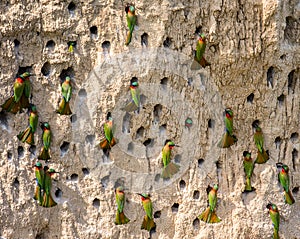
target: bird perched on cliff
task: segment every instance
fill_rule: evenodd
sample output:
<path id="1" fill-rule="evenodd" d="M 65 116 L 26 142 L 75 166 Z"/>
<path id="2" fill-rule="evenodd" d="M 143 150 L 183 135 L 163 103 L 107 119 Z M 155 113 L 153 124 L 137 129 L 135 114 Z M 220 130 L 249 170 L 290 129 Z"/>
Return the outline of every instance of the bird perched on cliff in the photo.
<path id="1" fill-rule="evenodd" d="M 144 229 L 150 231 L 156 227 L 156 225 L 153 219 L 153 211 L 151 199 L 149 194 L 142 193 L 144 194 L 137 194 L 141 196 L 142 204 L 146 214 L 143 219 L 142 226 L 141 224 L 141 229 Z"/>
<path id="2" fill-rule="evenodd" d="M 48 161 L 47 160 L 51 158 L 49 152 L 50 145 L 51 141 L 51 133 L 50 126 L 48 122 L 42 122 L 41 125 L 41 127 L 43 131 L 42 139 L 43 141 L 43 146 L 40 155 L 39 154 L 38 159 L 44 160 Z"/>
<path id="3" fill-rule="evenodd" d="M 201 34 L 197 42 L 196 49 L 195 53 L 194 60 L 191 66 L 191 70 L 196 70 L 200 69 L 199 63 L 203 68 L 204 68 L 211 65 L 209 62 L 207 62 L 203 55 L 204 55 L 205 50 L 206 46 L 206 38 L 204 34 Z"/>
<path id="4" fill-rule="evenodd" d="M 14 94 L 8 99 L 5 102 L 2 106 L 2 110 L 16 114 L 19 111 L 23 108 L 29 108 L 30 104 L 29 105 L 29 100 L 31 89 L 29 77 L 34 75 L 28 72 L 26 72 L 17 77 L 16 79 L 13 88 Z"/>
<path id="5" fill-rule="evenodd" d="M 130 221 L 125 215 L 123 211 L 125 202 L 125 195 L 124 190 L 122 186 L 118 187 L 117 188 L 115 191 L 116 195 L 117 210 L 116 214 L 115 223 L 117 225 L 126 224 Z"/>
<path id="6" fill-rule="evenodd" d="M 126 15 L 127 25 L 129 29 L 126 40 L 125 45 L 128 46 L 130 44 L 132 36 L 133 31 L 137 21 L 137 17 L 135 13 L 135 7 L 132 5 L 127 5 L 125 8 Z"/>
<path id="7" fill-rule="evenodd" d="M 205 211 L 201 214 L 200 214 L 198 218 L 203 221 L 207 223 L 217 223 L 221 221 L 221 219 L 216 215 L 215 211 L 217 204 L 217 196 L 218 186 L 216 183 L 212 188 L 209 184 L 206 190 L 208 195 L 208 201 L 209 205 Z"/>
<path id="8" fill-rule="evenodd" d="M 276 205 L 272 203 L 270 203 L 266 206 L 269 210 L 270 217 L 271 219 L 274 227 L 273 238 L 274 239 L 279 239 L 279 233 L 278 235 L 279 227 L 280 217 L 278 209 Z"/>
<path id="9" fill-rule="evenodd" d="M 225 111 L 225 115 L 224 119 L 225 125 L 225 132 L 222 137 L 222 138 L 218 144 L 218 147 L 225 148 L 227 148 L 236 143 L 238 139 L 237 139 L 235 135 L 233 135 L 233 113 L 231 109 L 230 108 L 226 108 Z"/>
<path id="10" fill-rule="evenodd" d="M 35 167 L 36 186 L 35 195 L 34 194 L 34 199 L 38 201 L 40 206 L 42 206 L 43 202 L 43 196 L 45 187 L 44 186 L 44 170 L 41 163 L 40 162 L 36 162 Z"/>
<path id="11" fill-rule="evenodd" d="M 75 48 L 76 48 L 76 43 L 77 45 L 76 41 L 69 41 L 68 44 L 68 51 L 71 53 L 73 53 Z"/>
<path id="12" fill-rule="evenodd" d="M 57 204 L 53 199 L 51 194 L 52 182 L 52 178 L 51 178 L 55 173 L 59 173 L 60 172 L 56 172 L 54 169 L 50 168 L 50 169 L 46 166 L 44 166 L 44 189 L 43 202 L 42 206 L 45 207 L 52 207 L 57 205 Z"/>
<path id="13" fill-rule="evenodd" d="M 281 170 L 280 171 L 278 174 L 278 180 L 283 188 L 285 193 L 285 202 L 290 205 L 292 205 L 295 201 L 295 200 L 289 187 L 290 187 L 289 172 L 289 167 L 286 165 L 282 163 L 276 163 L 277 168 Z"/>
<path id="14" fill-rule="evenodd" d="M 180 167 L 172 162 L 171 161 L 171 153 L 172 149 L 176 146 L 174 142 L 170 140 L 166 140 L 165 144 L 162 150 L 162 156 L 163 170 L 161 176 L 161 177 L 165 179 L 169 178 L 178 172 Z"/>
<path id="15" fill-rule="evenodd" d="M 38 122 L 38 116 L 37 112 L 36 107 L 35 105 L 31 105 L 30 113 L 29 118 L 29 125 L 24 131 L 20 132 L 18 136 L 17 136 L 20 141 L 25 142 L 31 145 L 34 145 L 34 134 L 36 130 Z"/>
<path id="16" fill-rule="evenodd" d="M 243 154 L 244 157 L 243 162 L 244 169 L 246 176 L 246 180 L 245 187 L 244 191 L 246 192 L 250 192 L 254 190 L 255 190 L 251 185 L 251 177 L 253 173 L 254 167 L 254 162 L 251 157 L 251 153 L 247 151 L 244 151 Z"/>
<path id="17" fill-rule="evenodd" d="M 255 145 L 256 145 L 258 150 L 257 153 L 257 157 L 255 161 L 255 163 L 260 164 L 262 164 L 266 162 L 269 158 L 269 156 L 268 151 L 264 150 L 264 139 L 263 135 L 262 130 L 255 121 L 252 125 L 255 129 L 254 138 Z"/>
<path id="18" fill-rule="evenodd" d="M 62 98 L 58 108 L 57 113 L 61 114 L 62 115 L 71 115 L 72 113 L 70 109 L 69 103 L 71 99 L 72 93 L 71 79 L 68 75 L 65 80 L 62 84 L 61 88 L 62 94 Z"/>
<path id="19" fill-rule="evenodd" d="M 130 84 L 131 100 L 123 109 L 124 110 L 128 112 L 137 111 L 139 111 L 140 103 L 140 93 L 139 86 L 137 78 L 136 79 L 135 77 L 131 79 Z"/>
<path id="20" fill-rule="evenodd" d="M 106 121 L 103 126 L 103 130 L 104 136 L 102 140 L 101 138 L 100 144 L 100 148 L 105 151 L 110 149 L 117 143 L 116 139 L 115 139 L 113 134 L 114 128 L 113 120 L 112 116 L 110 112 L 108 112 Z"/>

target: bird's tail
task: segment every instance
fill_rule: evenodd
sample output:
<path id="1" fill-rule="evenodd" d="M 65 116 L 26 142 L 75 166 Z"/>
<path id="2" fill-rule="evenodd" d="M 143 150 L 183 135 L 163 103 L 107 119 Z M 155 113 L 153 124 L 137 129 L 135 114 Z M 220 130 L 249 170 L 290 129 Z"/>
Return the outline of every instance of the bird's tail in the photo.
<path id="1" fill-rule="evenodd" d="M 31 127 L 27 127 L 24 131 L 20 132 L 18 136 L 17 136 L 19 140 L 23 142 L 23 143 L 25 142 L 31 145 L 34 145 L 34 134 L 31 129 Z"/>
<path id="2" fill-rule="evenodd" d="M 246 177 L 246 178 L 245 190 L 243 190 L 247 192 L 251 192 L 255 189 L 251 186 L 251 178 L 250 177 Z"/>
<path id="3" fill-rule="evenodd" d="M 51 158 L 49 153 L 49 149 L 45 149 L 45 148 L 43 145 L 40 155 L 39 154 L 38 159 L 45 160 L 47 160 Z"/>
<path id="4" fill-rule="evenodd" d="M 69 104 L 69 102 L 66 102 L 65 98 L 63 97 L 59 105 L 59 107 L 57 111 L 56 112 L 62 115 L 70 115 L 72 114 Z"/>
<path id="5" fill-rule="evenodd" d="M 171 162 L 165 167 L 164 167 L 162 172 L 161 177 L 165 179 L 170 178 L 179 171 L 180 166 L 177 165 L 172 162 Z"/>
<path id="6" fill-rule="evenodd" d="M 132 36 L 132 32 L 130 29 L 127 34 L 127 36 L 125 44 L 127 46 L 130 44 Z"/>
<path id="7" fill-rule="evenodd" d="M 36 185 L 35 193 L 34 195 L 34 199 L 38 201 L 40 206 L 41 205 L 43 204 L 43 200 L 40 186 L 38 185 Z"/>
<path id="8" fill-rule="evenodd" d="M 100 141 L 100 145 L 99 143 L 101 149 L 104 150 L 111 148 L 110 147 L 110 145 L 107 139 L 105 137 Z"/>
<path id="9" fill-rule="evenodd" d="M 11 96 L 11 97 L 7 99 L 3 105 L 1 106 L 4 111 L 14 113 L 12 114 L 16 114 L 19 110 L 20 112 L 21 106 L 20 101 L 16 102 L 15 103 L 14 96 Z"/>
<path id="10" fill-rule="evenodd" d="M 211 207 L 207 207 L 205 211 L 197 217 L 201 220 L 207 223 L 217 223 L 221 221 L 221 219 L 216 215 L 215 211 L 211 211 L 210 208 Z"/>
<path id="11" fill-rule="evenodd" d="M 110 147 L 113 147 L 117 142 L 117 141 L 113 136 L 110 143 Z"/>
<path id="12" fill-rule="evenodd" d="M 279 239 L 279 237 L 278 228 L 277 230 L 274 226 L 273 239 Z"/>
<path id="13" fill-rule="evenodd" d="M 121 214 L 117 209 L 116 215 L 115 224 L 118 225 L 126 224 L 130 221 L 126 216 L 123 211 L 122 213 L 121 211 Z"/>
<path id="14" fill-rule="evenodd" d="M 296 202 L 295 201 L 295 200 L 290 190 L 289 189 L 287 193 L 285 190 L 285 202 L 290 205 L 291 205 Z"/>
<path id="15" fill-rule="evenodd" d="M 20 100 L 21 108 L 29 108 L 30 107 L 29 98 L 26 97 L 24 93 L 23 93 Z"/>
<path id="16" fill-rule="evenodd" d="M 53 199 L 50 192 L 48 193 L 50 194 L 45 193 L 43 198 L 43 202 L 42 206 L 45 207 L 52 207 L 57 205 L 57 204 Z"/>
<path id="17" fill-rule="evenodd" d="M 260 164 L 262 164 L 268 161 L 269 157 L 268 153 L 263 148 L 261 153 L 258 149 L 257 153 L 257 157 L 255 161 L 255 163 Z"/>
<path id="18" fill-rule="evenodd" d="M 125 107 L 124 107 L 121 109 L 127 111 L 125 112 L 130 112 L 138 110 L 139 108 L 135 103 L 133 100 L 132 101 L 128 103 Z"/>
<path id="19" fill-rule="evenodd" d="M 223 134 L 222 138 L 218 144 L 218 147 L 223 148 L 227 148 L 229 147 L 238 141 L 237 137 L 234 135 L 230 135 L 227 131 Z"/>
<path id="20" fill-rule="evenodd" d="M 153 219 L 154 218 L 150 219 L 147 215 L 145 215 L 143 221 L 141 228 L 142 229 L 146 229 L 144 230 L 150 231 L 156 227 L 156 225 Z"/>

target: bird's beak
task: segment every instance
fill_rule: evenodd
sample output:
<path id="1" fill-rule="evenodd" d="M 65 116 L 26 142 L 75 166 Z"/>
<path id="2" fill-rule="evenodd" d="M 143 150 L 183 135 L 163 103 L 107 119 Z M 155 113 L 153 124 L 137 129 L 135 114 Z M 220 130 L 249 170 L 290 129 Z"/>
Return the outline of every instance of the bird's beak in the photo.
<path id="1" fill-rule="evenodd" d="M 180 145 L 173 145 L 176 147 L 180 147 Z"/>
<path id="2" fill-rule="evenodd" d="M 136 194 L 142 197 L 143 195 L 139 193 Z"/>

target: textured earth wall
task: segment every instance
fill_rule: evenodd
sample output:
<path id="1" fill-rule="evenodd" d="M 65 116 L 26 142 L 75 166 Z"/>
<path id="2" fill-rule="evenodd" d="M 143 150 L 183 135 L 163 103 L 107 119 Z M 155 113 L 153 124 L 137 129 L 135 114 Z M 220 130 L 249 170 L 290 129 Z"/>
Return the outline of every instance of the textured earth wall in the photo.
<path id="1" fill-rule="evenodd" d="M 36 147 L 21 143 L 15 136 L 28 125 L 26 112 L 16 114 L 0 113 L 1 132 L 0 139 L 0 234 L 1 238 L 150 238 L 149 232 L 139 229 L 144 214 L 138 193 L 150 191 L 157 227 L 151 238 L 236 238 L 255 239 L 272 237 L 272 224 L 265 205 L 270 201 L 278 205 L 281 214 L 280 237 L 286 239 L 300 239 L 300 161 L 299 157 L 300 87 L 300 4 L 297 0 L 282 1 L 253 0 L 217 1 L 190 1 L 144 0 L 135 2 L 138 24 L 133 33 L 133 39 L 128 47 L 124 45 L 127 29 L 124 7 L 127 2 L 94 0 L 82 1 L 9 0 L 0 2 L 0 100 L 1 104 L 11 94 L 15 76 L 27 70 L 35 74 L 31 79 L 32 89 L 31 102 L 37 106 L 40 121 L 49 121 L 53 133 L 50 166 L 60 172 L 53 183 L 53 194 L 58 206 L 51 208 L 39 207 L 33 198 L 35 185 L 33 167 L 42 144 L 40 127 L 35 135 Z M 256 166 L 251 180 L 257 191 L 247 194 L 242 193 L 245 179 L 242 162 L 243 151 L 250 150 L 255 158 L 256 150 L 253 140 L 253 131 L 251 123 L 258 119 L 265 135 L 265 146 L 270 152 L 270 160 L 265 164 Z M 175 149 L 172 156 L 181 169 L 171 180 L 165 181 L 160 178 L 161 167 L 159 155 L 166 139 L 171 139 L 180 146 Z M 114 117 L 119 143 L 113 147 L 108 159 L 98 147 L 102 125 L 109 110 Z M 223 220 L 216 224 L 206 224 L 196 218 L 207 206 L 206 186 L 219 183 L 217 215 Z M 229 149 L 220 149 L 216 145 L 224 131 L 223 112 L 226 107 L 231 107 L 234 113 L 234 130 L 239 141 Z M 291 184 L 296 203 L 291 206 L 284 203 L 282 189 L 277 182 L 276 162 L 283 162 L 290 166 Z M 196 33 L 204 32 L 207 37 L 206 59 L 211 62 L 211 66 L 197 71 L 190 71 L 196 40 Z M 61 95 L 60 86 L 66 75 L 71 76 L 74 88 L 71 102 L 72 116 L 61 116 L 55 112 Z M 128 88 L 131 77 L 138 77 L 142 94 L 142 108 L 139 114 L 123 112 L 122 108 L 130 98 Z M 114 225 L 116 205 L 114 199 L 114 188 L 121 183 L 126 187 L 125 213 L 131 220 L 129 224 L 120 226 Z M 183 125 L 187 117 L 193 118 L 193 126 L 189 129 Z M 73 54 L 68 51 L 68 44 L 74 40 L 76 44 Z"/>

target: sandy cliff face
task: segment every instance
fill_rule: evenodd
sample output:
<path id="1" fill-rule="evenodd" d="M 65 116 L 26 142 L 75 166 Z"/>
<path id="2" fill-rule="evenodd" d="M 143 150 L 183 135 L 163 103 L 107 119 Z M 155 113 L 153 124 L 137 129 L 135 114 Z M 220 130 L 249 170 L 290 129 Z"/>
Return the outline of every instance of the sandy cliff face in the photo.
<path id="1" fill-rule="evenodd" d="M 300 5 L 296 0 L 284 1 L 187 1 L 137 1 L 138 26 L 133 33 L 133 40 L 127 48 L 124 44 L 127 28 L 123 1 L 76 1 L 14 0 L 1 2 L 0 47 L 0 103 L 10 95 L 16 73 L 28 70 L 37 75 L 31 77 L 32 91 L 31 102 L 37 106 L 40 121 L 49 121 L 53 133 L 50 166 L 61 172 L 53 183 L 53 194 L 58 206 L 51 208 L 40 207 L 33 199 L 35 179 L 33 167 L 41 148 L 41 128 L 35 135 L 36 147 L 31 147 L 18 141 L 16 135 L 27 126 L 27 112 L 14 115 L 9 113 L 0 115 L 0 156 L 0 237 L 5 238 L 149 238 L 149 232 L 140 230 L 144 213 L 137 193 L 150 192 L 157 227 L 151 238 L 243 238 L 248 239 L 271 238 L 273 228 L 265 205 L 270 201 L 278 205 L 281 214 L 280 237 L 286 239 L 300 239 L 300 193 L 299 129 L 300 115 Z M 252 182 L 257 191 L 247 194 L 242 193 L 245 179 L 242 162 L 243 151 L 248 150 L 256 157 L 252 125 L 253 120 L 259 120 L 265 136 L 265 146 L 270 152 L 270 160 L 265 164 L 255 166 Z M 181 147 L 174 148 L 172 156 L 181 169 L 171 180 L 165 181 L 160 178 L 161 166 L 159 155 L 166 139 L 171 139 Z M 116 126 L 115 136 L 120 141 L 112 150 L 109 158 L 105 157 L 98 146 L 102 124 L 108 111 L 112 112 Z M 220 223 L 212 225 L 200 221 L 196 218 L 207 206 L 206 186 L 219 183 L 217 215 L 223 219 Z M 229 149 L 220 149 L 216 145 L 224 131 L 222 111 L 227 107 L 231 107 L 234 113 L 234 131 L 239 141 Z M 280 161 L 290 166 L 291 186 L 297 202 L 291 206 L 284 204 L 282 189 L 278 184 L 275 163 Z M 196 41 L 195 32 L 204 32 L 208 40 L 205 56 L 211 63 L 210 67 L 196 71 L 190 71 Z M 66 75 L 71 76 L 74 88 L 71 102 L 72 116 L 61 116 L 55 113 L 61 95 L 60 86 Z M 114 225 L 116 205 L 114 199 L 114 187 L 121 184 L 127 187 L 125 213 L 131 220 L 129 224 L 120 226 Z M 130 98 L 128 88 L 131 77 L 138 77 L 142 94 L 142 107 L 139 114 L 123 112 L 122 108 Z M 69 41 L 77 41 L 74 53 L 68 51 Z M 189 117 L 194 121 L 190 129 L 184 126 L 184 120 Z"/>

